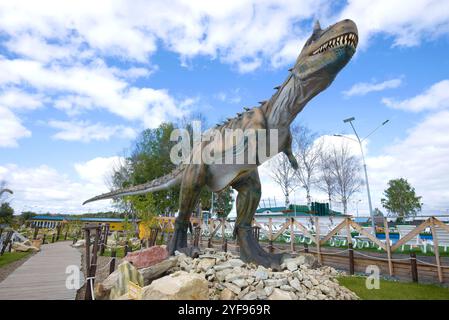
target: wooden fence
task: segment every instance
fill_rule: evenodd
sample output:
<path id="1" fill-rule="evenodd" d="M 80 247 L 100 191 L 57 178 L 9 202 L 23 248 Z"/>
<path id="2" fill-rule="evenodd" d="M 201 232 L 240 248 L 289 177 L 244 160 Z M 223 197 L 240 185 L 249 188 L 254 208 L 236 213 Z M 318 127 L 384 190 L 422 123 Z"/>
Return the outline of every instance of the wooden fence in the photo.
<path id="1" fill-rule="evenodd" d="M 313 217 L 314 232 L 292 217 L 278 223 L 271 218 L 263 223 L 253 220 L 253 227 L 258 228 L 258 232 L 268 240 L 267 250 L 272 251 L 276 250 L 293 253 L 305 250 L 295 248 L 296 244 L 295 237 L 299 235 L 308 239 L 308 243 L 313 244 L 314 248 L 307 251 L 317 256 L 318 261 L 324 265 L 330 265 L 340 269 L 348 269 L 354 272 L 365 272 L 367 265 L 377 265 L 382 273 L 403 278 L 412 278 L 415 282 L 418 278 L 428 281 L 449 282 L 449 265 L 443 265 L 440 257 L 438 233 L 436 228 L 440 228 L 449 234 L 449 226 L 434 217 L 430 217 L 407 234 L 402 236 L 396 243 L 392 244 L 390 238 L 388 220 L 384 219 L 385 240 L 381 240 L 358 224 L 349 218 L 345 218 L 337 225 L 325 234 L 321 234 L 320 221 L 324 217 Z M 422 257 L 416 258 L 413 253 L 408 257 L 393 258 L 392 253 L 419 235 L 426 229 L 430 227 L 433 239 L 433 249 L 435 263 L 429 261 L 429 257 Z M 207 223 L 198 218 L 191 218 L 192 225 L 201 228 L 202 239 L 206 238 L 209 246 L 220 236 L 222 246 L 228 246 L 226 238 L 233 235 L 233 227 L 232 222 L 222 219 L 209 219 Z M 357 232 L 379 248 L 379 253 L 366 254 L 367 251 L 353 249 L 354 239 L 351 234 L 352 229 Z M 347 249 L 339 251 L 331 250 L 325 245 L 335 237 L 346 238 Z M 175 217 L 159 217 L 159 225 L 163 233 L 173 231 Z M 275 247 L 273 243 L 282 236 L 289 235 L 289 244 Z M 228 247 L 238 249 L 235 243 L 230 243 Z"/>

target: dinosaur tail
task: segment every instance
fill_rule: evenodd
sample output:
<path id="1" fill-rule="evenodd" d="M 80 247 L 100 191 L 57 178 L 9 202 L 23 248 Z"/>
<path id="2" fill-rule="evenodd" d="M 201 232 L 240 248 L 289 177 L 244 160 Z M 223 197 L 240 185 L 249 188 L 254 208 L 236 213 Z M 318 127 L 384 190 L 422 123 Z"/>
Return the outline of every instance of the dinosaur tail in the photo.
<path id="1" fill-rule="evenodd" d="M 172 171 L 171 173 L 143 184 L 126 188 L 120 189 L 99 195 L 89 199 L 84 202 L 83 205 L 90 202 L 106 199 L 108 199 L 130 195 L 136 195 L 148 193 L 168 189 L 179 184 L 180 184 L 184 167 L 179 167 Z"/>

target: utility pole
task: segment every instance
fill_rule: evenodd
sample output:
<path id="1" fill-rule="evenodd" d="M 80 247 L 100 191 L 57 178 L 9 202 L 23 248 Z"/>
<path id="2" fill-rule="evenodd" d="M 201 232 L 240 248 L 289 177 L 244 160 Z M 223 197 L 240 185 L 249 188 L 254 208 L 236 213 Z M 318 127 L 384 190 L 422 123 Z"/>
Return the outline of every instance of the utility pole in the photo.
<path id="1" fill-rule="evenodd" d="M 361 150 L 365 179 L 367 191 L 368 201 L 372 227 L 375 233 L 375 227 L 374 214 L 372 208 L 372 204 L 370 190 L 366 164 L 363 149 L 362 142 L 376 131 L 381 127 L 387 123 L 389 122 L 389 120 L 385 120 L 382 124 L 369 133 L 365 138 L 361 139 L 360 138 L 352 122 L 355 120 L 355 117 L 349 117 L 351 118 L 344 119 L 343 122 L 345 123 L 349 123 L 351 126 L 355 134 Z M 355 140 L 341 135 L 337 135 L 337 134 L 333 136 L 336 136 L 343 137 L 348 139 Z"/>

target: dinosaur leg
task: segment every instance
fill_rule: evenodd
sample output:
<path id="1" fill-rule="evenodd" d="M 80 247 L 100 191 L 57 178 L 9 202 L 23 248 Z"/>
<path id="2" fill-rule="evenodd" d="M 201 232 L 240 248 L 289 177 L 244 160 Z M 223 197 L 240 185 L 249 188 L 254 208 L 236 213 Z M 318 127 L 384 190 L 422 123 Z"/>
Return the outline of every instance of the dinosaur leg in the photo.
<path id="1" fill-rule="evenodd" d="M 261 186 L 257 170 L 254 171 L 242 178 L 231 186 L 238 191 L 237 202 L 237 217 L 235 226 L 240 249 L 240 255 L 242 260 L 248 262 L 253 262 L 276 270 L 280 269 L 282 255 L 270 254 L 263 249 L 256 240 L 253 235 L 251 226 L 253 218 L 261 197 Z"/>
<path id="2" fill-rule="evenodd" d="M 173 255 L 176 250 L 184 253 L 190 256 L 196 256 L 199 252 L 198 248 L 188 248 L 187 243 L 187 232 L 190 222 L 191 213 L 196 207 L 201 190 L 204 184 L 204 179 L 205 170 L 203 165 L 197 165 L 191 164 L 185 170 L 181 186 L 179 202 L 180 206 L 179 210 L 179 214 L 175 221 L 174 233 L 168 247 L 169 254 Z"/>

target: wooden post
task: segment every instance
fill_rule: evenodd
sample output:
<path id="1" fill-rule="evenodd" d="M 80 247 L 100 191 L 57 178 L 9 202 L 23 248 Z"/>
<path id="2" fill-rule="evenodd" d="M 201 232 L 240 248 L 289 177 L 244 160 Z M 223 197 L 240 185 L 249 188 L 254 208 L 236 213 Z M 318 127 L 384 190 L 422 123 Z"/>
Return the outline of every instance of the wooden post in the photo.
<path id="1" fill-rule="evenodd" d="M 207 246 L 208 248 L 212 248 L 212 242 L 211 244 L 212 240 L 212 239 L 210 236 L 208 240 L 208 245 Z"/>
<path id="2" fill-rule="evenodd" d="M 105 230 L 104 245 L 106 246 L 107 244 L 109 232 L 110 226 L 111 225 L 107 224 L 106 223 Z"/>
<path id="3" fill-rule="evenodd" d="M 64 240 L 66 241 L 67 240 L 68 232 L 67 230 L 65 233 Z"/>
<path id="4" fill-rule="evenodd" d="M 97 265 L 97 261 L 99 240 L 101 231 L 100 226 L 93 230 L 95 230 L 95 237 L 92 249 L 92 254 L 90 266 L 89 277 L 95 277 L 96 273 Z M 94 287 L 95 278 L 93 280 L 88 282 L 89 286 L 90 286 Z M 89 288 L 89 293 L 90 291 L 90 287 Z M 93 298 L 92 296 L 91 299 Z"/>
<path id="5" fill-rule="evenodd" d="M 225 238 L 225 220 L 223 217 L 221 220 L 222 225 L 221 223 L 222 235 L 222 241 L 224 245 L 226 239 Z"/>
<path id="6" fill-rule="evenodd" d="M 201 232 L 201 228 L 200 226 L 196 226 L 195 228 L 194 226 L 194 235 L 193 246 L 195 247 L 199 247 L 200 243 Z"/>
<path id="7" fill-rule="evenodd" d="M 115 267 L 115 259 L 114 259 L 116 256 L 116 251 L 115 247 L 113 248 L 111 248 L 111 257 L 112 259 L 110 265 L 109 273 L 110 275 L 113 271 L 114 273 Z"/>
<path id="8" fill-rule="evenodd" d="M 56 242 L 55 241 L 55 239 L 56 235 L 54 233 L 52 236 L 52 243 Z"/>
<path id="9" fill-rule="evenodd" d="M 349 273 L 352 275 L 354 275 L 354 256 L 353 247 L 352 243 L 349 243 Z"/>
<path id="10" fill-rule="evenodd" d="M 436 218 L 432 217 L 431 220 L 431 227 L 433 242 L 434 246 L 434 250 L 437 267 L 439 282 L 442 283 L 443 283 L 443 277 L 441 267 L 440 257 L 439 250 L 439 246 L 437 234 L 435 229 L 436 227 L 436 225 L 434 219 Z"/>
<path id="11" fill-rule="evenodd" d="M 45 232 L 43 235 L 43 239 L 42 244 L 45 244 L 46 236 Z"/>
<path id="12" fill-rule="evenodd" d="M 346 218 L 346 225 L 347 235 L 348 247 L 349 249 L 349 244 L 352 244 L 352 238 L 351 234 L 350 223 L 349 218 Z"/>
<path id="13" fill-rule="evenodd" d="M 125 245 L 124 250 L 124 257 L 126 257 L 126 256 L 129 251 L 128 241 Z"/>
<path id="14" fill-rule="evenodd" d="M 89 276 L 90 268 L 90 231 L 87 227 L 85 230 L 85 261 L 86 273 L 89 278 L 90 274 Z M 85 300 L 91 300 L 92 298 L 90 288 L 91 282 L 88 280 L 86 284 Z"/>
<path id="15" fill-rule="evenodd" d="M 411 273 L 413 282 L 418 282 L 418 272 L 417 268 L 416 253 L 412 252 L 410 252 L 410 257 Z"/>
<path id="16" fill-rule="evenodd" d="M 269 239 L 271 244 L 269 245 L 272 245 L 272 241 L 271 241 L 273 236 L 272 233 L 272 218 L 269 218 L 268 229 L 269 227 Z"/>
<path id="17" fill-rule="evenodd" d="M 33 238 L 33 240 L 36 240 L 38 235 L 39 227 L 35 227 Z"/>
<path id="18" fill-rule="evenodd" d="M 317 217 L 315 217 L 315 227 L 316 231 L 315 242 L 317 247 L 317 251 L 318 261 L 321 265 L 322 263 L 321 249 L 320 242 L 320 233 L 319 222 L 319 218 Z"/>
<path id="19" fill-rule="evenodd" d="M 57 229 L 57 232 L 56 241 L 59 241 L 60 238 L 61 226 L 62 225 L 58 225 L 56 229 Z"/>
<path id="20" fill-rule="evenodd" d="M 295 251 L 295 242 L 294 225 L 294 218 L 289 219 L 292 221 L 290 221 L 291 235 L 290 239 L 291 241 L 291 252 L 294 253 Z"/>
<path id="21" fill-rule="evenodd" d="M 394 272 L 393 271 L 393 264 L 391 258 L 391 247 L 389 233 L 389 229 L 388 222 L 387 218 L 384 218 L 384 229 L 386 242 L 385 242 L 387 254 L 388 263 L 389 271 L 390 276 L 393 276 Z M 375 236 L 377 235 L 375 234 L 374 234 Z"/>
<path id="22" fill-rule="evenodd" d="M 222 250 L 225 252 L 227 252 L 227 239 L 225 239 L 222 246 Z"/>

